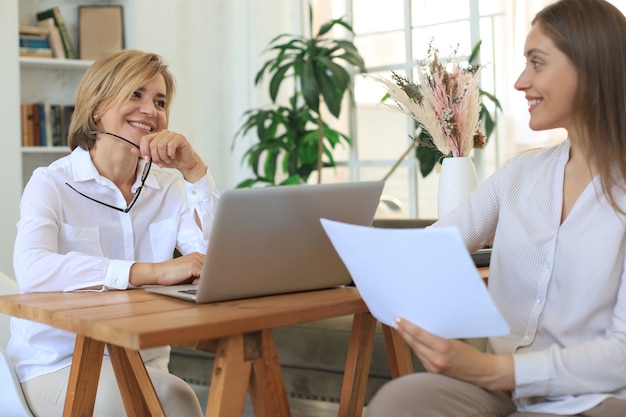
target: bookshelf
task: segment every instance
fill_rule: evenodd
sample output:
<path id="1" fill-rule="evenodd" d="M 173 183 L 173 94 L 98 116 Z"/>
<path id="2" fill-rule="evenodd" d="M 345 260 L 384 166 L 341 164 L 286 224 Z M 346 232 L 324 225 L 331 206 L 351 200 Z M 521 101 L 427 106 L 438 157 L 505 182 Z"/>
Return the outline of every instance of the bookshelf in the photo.
<path id="1" fill-rule="evenodd" d="M 20 103 L 33 103 L 45 100 L 53 104 L 71 105 L 74 101 L 74 93 L 77 85 L 84 72 L 92 62 L 79 60 L 19 57 L 20 75 Z M 67 155 L 70 151 L 67 146 L 21 146 L 22 170 L 22 184 L 25 185 L 34 169 L 40 166 L 48 165 L 60 157 Z"/>
<path id="2" fill-rule="evenodd" d="M 18 56 L 20 83 L 20 104 L 44 102 L 66 106 L 73 105 L 76 88 L 82 76 L 92 61 L 74 59 L 36 58 Z M 87 0 L 58 2 L 53 0 L 19 0 L 18 7 L 19 25 L 37 25 L 36 13 L 54 7 L 58 7 L 67 26 L 74 49 L 77 50 L 78 41 L 77 36 L 77 27 L 78 5 L 94 3 Z M 26 184 L 33 170 L 40 166 L 44 166 L 65 155 L 69 154 L 70 150 L 67 146 L 48 146 L 21 146 L 21 179 L 22 187 Z"/>

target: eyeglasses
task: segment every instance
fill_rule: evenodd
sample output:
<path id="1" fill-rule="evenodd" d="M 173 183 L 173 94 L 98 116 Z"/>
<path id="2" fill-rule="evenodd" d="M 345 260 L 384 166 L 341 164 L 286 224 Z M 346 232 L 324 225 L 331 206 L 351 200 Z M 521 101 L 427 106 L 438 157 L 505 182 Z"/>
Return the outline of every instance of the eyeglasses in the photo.
<path id="1" fill-rule="evenodd" d="M 141 184 L 138 188 L 129 204 L 126 208 L 120 208 L 98 200 L 91 197 L 79 191 L 67 182 L 66 183 L 67 186 L 80 195 L 90 200 L 105 206 L 121 212 L 128 213 L 135 204 L 144 185 L 152 164 L 151 158 L 145 165 L 140 180 Z M 108 132 L 94 131 L 89 131 L 89 134 L 105 134 L 110 135 L 128 143 L 129 144 L 139 149 L 138 145 L 120 136 L 113 133 Z"/>

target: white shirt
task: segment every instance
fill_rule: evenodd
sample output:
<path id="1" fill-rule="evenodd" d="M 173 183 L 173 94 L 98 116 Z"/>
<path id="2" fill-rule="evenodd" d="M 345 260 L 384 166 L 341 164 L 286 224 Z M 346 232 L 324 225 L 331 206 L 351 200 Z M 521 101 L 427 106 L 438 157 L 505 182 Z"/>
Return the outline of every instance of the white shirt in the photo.
<path id="1" fill-rule="evenodd" d="M 496 354 L 513 354 L 516 386 L 512 396 L 520 411 L 572 415 L 588 410 L 610 396 L 626 398 L 626 284 L 624 277 L 626 242 L 626 219 L 615 212 L 602 193 L 599 177 L 594 178 L 579 197 L 565 221 L 561 224 L 564 172 L 569 156 L 569 140 L 548 149 L 523 153 L 510 161 L 478 187 L 467 203 L 440 221 L 436 225 L 457 225 L 468 247 L 475 247 L 495 232 L 489 279 L 489 292 L 511 329 L 510 335 L 489 339 L 489 348 Z M 626 208 L 626 197 L 622 191 L 616 191 L 616 198 L 621 207 Z"/>
<path id="2" fill-rule="evenodd" d="M 38 292 L 73 291 L 86 287 L 101 286 L 106 290 L 123 290 L 128 288 L 130 269 L 134 262 L 159 262 L 172 259 L 175 247 L 183 254 L 195 252 L 205 253 L 219 195 L 210 173 L 194 184 L 185 182 L 178 171 L 158 168 L 154 163 L 136 202 L 127 214 L 94 202 L 72 190 L 66 183 L 88 196 L 120 208 L 125 208 L 127 203 L 120 190 L 108 179 L 100 175 L 93 164 L 88 151 L 77 147 L 71 154 L 54 162 L 48 167 L 36 169 L 24 190 L 20 205 L 20 217 L 14 251 L 14 267 L 17 281 L 23 293 Z M 41 324 L 13 318 L 11 324 L 11 338 L 7 350 L 15 364 L 18 376 L 22 382 L 39 375 L 57 370 L 71 363 L 75 335 Z M 169 346 L 141 352 L 145 360 L 166 367 L 169 359 Z M 137 179 L 133 187 L 133 193 L 139 186 L 144 162 L 140 160 Z M 195 221 L 194 212 L 198 214 L 202 224 L 202 231 Z"/>

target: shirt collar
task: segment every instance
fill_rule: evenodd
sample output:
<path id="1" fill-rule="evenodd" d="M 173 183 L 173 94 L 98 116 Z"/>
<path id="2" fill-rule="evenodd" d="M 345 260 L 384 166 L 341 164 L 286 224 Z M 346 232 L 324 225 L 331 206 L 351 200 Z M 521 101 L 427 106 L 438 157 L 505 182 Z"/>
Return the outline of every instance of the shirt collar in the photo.
<path id="1" fill-rule="evenodd" d="M 104 179 L 97 170 L 90 156 L 89 151 L 79 147 L 77 147 L 72 151 L 71 156 L 73 180 L 77 182 L 93 180 L 102 184 Z M 160 188 L 159 184 L 156 178 L 155 171 L 160 168 L 155 164 L 153 164 L 144 185 L 153 188 Z M 143 159 L 140 159 L 138 163 L 138 176 L 136 182 L 137 186 L 139 183 L 139 177 L 146 163 Z"/>

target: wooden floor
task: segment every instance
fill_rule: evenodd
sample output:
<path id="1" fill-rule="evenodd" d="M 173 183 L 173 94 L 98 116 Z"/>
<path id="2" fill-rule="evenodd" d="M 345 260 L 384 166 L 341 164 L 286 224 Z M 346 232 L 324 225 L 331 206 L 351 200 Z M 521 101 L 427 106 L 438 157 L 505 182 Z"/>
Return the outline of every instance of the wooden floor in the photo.
<path id="1" fill-rule="evenodd" d="M 292 417 L 336 417 L 339 409 L 339 404 L 330 402 L 303 399 L 289 398 L 291 413 Z M 208 396 L 208 387 L 202 386 L 192 385 L 203 407 Z M 254 417 L 254 415 L 250 401 L 248 399 L 243 417 Z"/>

